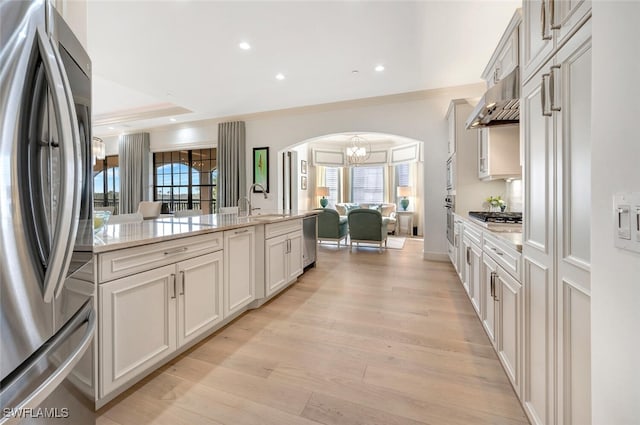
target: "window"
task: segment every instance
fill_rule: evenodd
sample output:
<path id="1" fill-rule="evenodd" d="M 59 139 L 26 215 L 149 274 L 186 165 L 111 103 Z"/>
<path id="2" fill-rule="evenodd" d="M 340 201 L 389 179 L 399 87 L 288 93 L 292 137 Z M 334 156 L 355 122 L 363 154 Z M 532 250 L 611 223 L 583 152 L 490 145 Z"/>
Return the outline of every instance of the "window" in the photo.
<path id="1" fill-rule="evenodd" d="M 351 202 L 358 203 L 380 203 L 384 202 L 384 166 L 372 166 L 362 167 L 351 167 Z"/>
<path id="2" fill-rule="evenodd" d="M 397 182 L 396 186 L 411 186 L 410 181 L 410 163 L 404 163 L 396 166 L 396 182 Z"/>
<path id="3" fill-rule="evenodd" d="M 325 186 L 330 188 L 329 189 L 330 194 L 327 198 L 330 205 L 334 205 L 340 201 L 341 175 L 341 168 L 333 167 L 325 167 Z"/>
<path id="4" fill-rule="evenodd" d="M 201 209 L 204 215 L 214 213 L 217 196 L 217 175 L 216 148 L 203 149 L 156 153 L 154 155 L 154 200 L 167 203 L 171 211 L 190 209 Z"/>
<path id="5" fill-rule="evenodd" d="M 114 214 L 118 213 L 119 196 L 120 184 L 118 155 L 114 156 L 108 156 L 102 160 L 96 160 L 93 170 L 94 190 L 94 207 L 114 207 Z"/>

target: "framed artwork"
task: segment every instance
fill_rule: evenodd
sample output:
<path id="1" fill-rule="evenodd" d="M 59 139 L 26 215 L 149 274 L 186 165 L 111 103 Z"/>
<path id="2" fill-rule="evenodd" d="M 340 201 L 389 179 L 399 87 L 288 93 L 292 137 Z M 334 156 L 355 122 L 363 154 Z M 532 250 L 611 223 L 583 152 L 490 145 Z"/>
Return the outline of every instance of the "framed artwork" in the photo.
<path id="1" fill-rule="evenodd" d="M 307 177 L 305 176 L 301 176 L 301 189 L 303 190 L 307 190 Z"/>
<path id="2" fill-rule="evenodd" d="M 253 183 L 262 185 L 267 193 L 269 192 L 269 147 L 261 147 L 259 148 L 253 148 Z M 254 187 L 253 190 L 254 193 L 262 193 L 261 189 Z"/>
<path id="3" fill-rule="evenodd" d="M 307 175 L 307 161 L 305 160 L 301 160 L 301 174 Z"/>

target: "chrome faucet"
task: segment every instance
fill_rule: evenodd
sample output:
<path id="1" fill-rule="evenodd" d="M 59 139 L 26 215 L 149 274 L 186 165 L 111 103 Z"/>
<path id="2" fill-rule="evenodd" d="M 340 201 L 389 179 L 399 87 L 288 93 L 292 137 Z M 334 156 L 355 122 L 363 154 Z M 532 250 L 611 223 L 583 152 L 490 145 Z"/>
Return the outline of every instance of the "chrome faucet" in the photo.
<path id="1" fill-rule="evenodd" d="M 268 199 L 268 197 L 265 189 L 262 185 L 258 183 L 254 183 L 249 187 L 248 192 L 249 195 L 239 199 L 238 202 L 238 206 L 240 206 L 242 200 L 246 201 L 248 205 L 248 210 L 247 214 L 248 216 L 252 216 L 253 209 L 252 207 L 251 198 L 252 190 L 257 187 L 261 189 L 264 196 L 264 199 Z M 260 208 L 255 208 L 255 209 L 259 209 Z"/>

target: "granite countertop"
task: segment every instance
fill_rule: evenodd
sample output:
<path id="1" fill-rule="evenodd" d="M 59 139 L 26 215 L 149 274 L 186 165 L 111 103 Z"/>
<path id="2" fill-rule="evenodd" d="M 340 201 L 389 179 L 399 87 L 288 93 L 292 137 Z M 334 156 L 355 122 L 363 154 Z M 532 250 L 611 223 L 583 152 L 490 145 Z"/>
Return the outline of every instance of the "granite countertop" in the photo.
<path id="1" fill-rule="evenodd" d="M 173 217 L 163 217 L 153 220 L 146 220 L 141 223 L 108 224 L 94 235 L 93 253 L 104 252 L 186 237 L 243 227 L 259 225 L 294 219 L 318 214 L 314 211 L 304 211 L 302 212 L 265 212 L 261 214 L 248 217 L 235 214 L 216 214 L 177 218 Z"/>

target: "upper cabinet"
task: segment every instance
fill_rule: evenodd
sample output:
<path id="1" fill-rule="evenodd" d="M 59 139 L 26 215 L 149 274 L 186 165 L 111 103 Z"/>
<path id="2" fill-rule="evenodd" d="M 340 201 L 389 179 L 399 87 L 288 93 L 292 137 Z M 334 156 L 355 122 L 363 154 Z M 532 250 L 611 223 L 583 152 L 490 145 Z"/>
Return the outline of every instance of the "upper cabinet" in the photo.
<path id="1" fill-rule="evenodd" d="M 522 19 L 521 13 L 521 9 L 517 9 L 494 52 L 487 66 L 481 76 L 487 83 L 489 89 L 491 87 L 515 70 L 519 63 L 519 39 L 520 37 L 519 30 Z"/>
<path id="2" fill-rule="evenodd" d="M 522 83 L 528 81 L 556 50 L 563 46 L 566 42 L 591 15 L 591 0 L 524 0 L 523 5 L 523 12 L 524 16 L 521 66 L 522 64 Z"/>
<path id="3" fill-rule="evenodd" d="M 509 126 L 500 126 L 478 129 L 478 177 L 483 180 L 517 178 L 521 177 L 520 155 L 519 132 L 519 125 L 513 125 Z"/>

